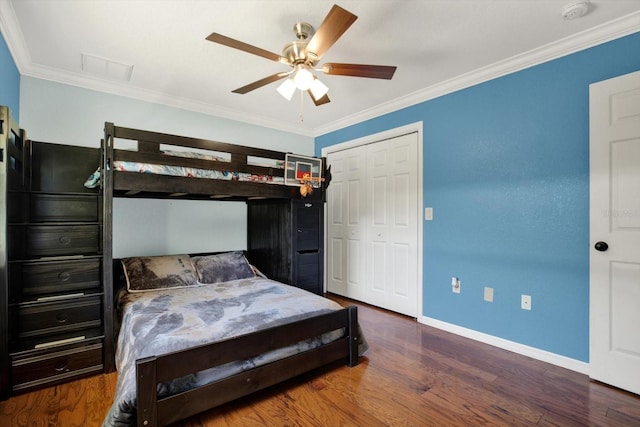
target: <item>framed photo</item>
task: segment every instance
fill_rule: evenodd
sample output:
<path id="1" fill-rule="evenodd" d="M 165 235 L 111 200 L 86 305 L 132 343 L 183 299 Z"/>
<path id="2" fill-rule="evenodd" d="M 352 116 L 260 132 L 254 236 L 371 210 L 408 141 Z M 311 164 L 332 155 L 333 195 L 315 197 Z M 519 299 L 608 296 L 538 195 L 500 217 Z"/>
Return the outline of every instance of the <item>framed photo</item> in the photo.
<path id="1" fill-rule="evenodd" d="M 322 159 L 318 158 L 291 154 L 286 154 L 285 161 L 286 166 L 285 173 L 285 184 L 293 186 L 301 186 L 303 183 L 308 184 L 315 188 L 319 188 L 321 186 L 322 174 Z"/>

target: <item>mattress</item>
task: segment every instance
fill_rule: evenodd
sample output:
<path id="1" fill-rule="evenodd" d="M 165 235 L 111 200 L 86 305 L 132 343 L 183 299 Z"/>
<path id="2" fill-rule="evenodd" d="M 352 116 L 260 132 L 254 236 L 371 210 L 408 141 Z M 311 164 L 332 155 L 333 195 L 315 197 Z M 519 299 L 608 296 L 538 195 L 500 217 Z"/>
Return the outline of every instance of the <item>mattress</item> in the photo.
<path id="1" fill-rule="evenodd" d="M 116 362 L 118 377 L 114 402 L 104 421 L 104 426 L 136 425 L 136 372 L 135 361 L 141 358 L 189 348 L 198 345 L 217 341 L 317 315 L 342 308 L 339 304 L 309 292 L 262 277 L 256 277 L 200 286 L 138 293 L 119 292 L 118 309 L 121 321 L 116 353 Z M 270 352 L 248 360 L 233 362 L 158 386 L 158 396 L 167 396 L 223 378 L 233 374 L 295 354 L 332 341 L 341 337 L 343 332 L 338 330 L 292 346 Z M 360 355 L 366 351 L 367 346 L 363 336 L 359 349 Z"/>

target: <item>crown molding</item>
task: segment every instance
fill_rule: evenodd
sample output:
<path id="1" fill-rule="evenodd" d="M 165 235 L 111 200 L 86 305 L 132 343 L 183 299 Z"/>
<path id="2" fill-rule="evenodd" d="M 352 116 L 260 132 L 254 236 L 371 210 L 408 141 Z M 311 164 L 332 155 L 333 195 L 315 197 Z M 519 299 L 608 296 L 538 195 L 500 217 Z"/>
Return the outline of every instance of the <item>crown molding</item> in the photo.
<path id="1" fill-rule="evenodd" d="M 164 105 L 291 133 L 309 137 L 316 137 L 334 131 L 408 107 L 484 82 L 619 38 L 640 31 L 640 11 L 628 15 L 563 39 L 439 83 L 321 126 L 310 129 L 260 116 L 184 98 L 176 97 L 115 82 L 82 75 L 78 73 L 62 73 L 52 68 L 34 64 L 31 59 L 15 13 L 9 0 L 0 0 L 0 30 L 4 35 L 8 48 L 21 75 L 47 80 L 101 92 Z"/>
<path id="2" fill-rule="evenodd" d="M 31 64 L 31 59 L 28 52 L 27 46 L 22 33 L 17 23 L 18 21 L 13 8 L 9 0 L 0 0 L 0 32 L 4 35 L 6 43 L 20 74 L 23 74 L 26 64 Z"/>
<path id="3" fill-rule="evenodd" d="M 264 127 L 313 138 L 312 132 L 308 129 L 293 126 L 289 124 L 252 114 L 247 114 L 239 111 L 186 98 L 177 97 L 129 85 L 125 83 L 84 75 L 79 73 L 61 72 L 55 69 L 37 64 L 32 64 L 22 75 L 96 91 L 116 96 L 120 96 L 163 105 L 245 123 L 251 125 Z"/>
<path id="4" fill-rule="evenodd" d="M 506 75 L 586 49 L 640 31 L 640 11 L 638 11 L 557 41 L 475 70 L 436 84 L 408 95 L 403 96 L 320 127 L 315 127 L 312 134 L 316 137 L 331 132 L 402 109 Z"/>
<path id="5" fill-rule="evenodd" d="M 155 103 L 222 118 L 309 137 L 314 136 L 311 130 L 261 116 L 242 112 L 235 110 L 190 99 L 170 96 L 157 92 L 114 81 L 84 75 L 79 73 L 61 72 L 53 68 L 33 63 L 29 55 L 26 43 L 10 0 L 0 0 L 0 30 L 4 36 L 11 54 L 21 76 L 31 77 L 124 97 Z"/>

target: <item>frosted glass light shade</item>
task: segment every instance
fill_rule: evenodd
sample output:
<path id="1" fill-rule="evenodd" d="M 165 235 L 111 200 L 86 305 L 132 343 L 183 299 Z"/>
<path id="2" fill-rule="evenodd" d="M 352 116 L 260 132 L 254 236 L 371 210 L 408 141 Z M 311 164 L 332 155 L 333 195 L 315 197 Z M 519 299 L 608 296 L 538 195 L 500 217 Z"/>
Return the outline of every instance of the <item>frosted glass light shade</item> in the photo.
<path id="1" fill-rule="evenodd" d="M 290 100 L 291 100 L 294 93 L 296 89 L 296 85 L 293 81 L 292 79 L 288 78 L 277 88 L 277 90 L 285 99 Z"/>
<path id="2" fill-rule="evenodd" d="M 322 83 L 319 79 L 315 78 L 312 83 L 310 89 L 311 92 L 315 100 L 317 101 L 321 98 L 326 95 L 329 89 L 326 85 Z"/>
<path id="3" fill-rule="evenodd" d="M 297 69 L 295 74 L 293 78 L 295 85 L 298 89 L 304 91 L 308 90 L 311 86 L 314 80 L 313 74 L 304 66 L 299 66 Z"/>

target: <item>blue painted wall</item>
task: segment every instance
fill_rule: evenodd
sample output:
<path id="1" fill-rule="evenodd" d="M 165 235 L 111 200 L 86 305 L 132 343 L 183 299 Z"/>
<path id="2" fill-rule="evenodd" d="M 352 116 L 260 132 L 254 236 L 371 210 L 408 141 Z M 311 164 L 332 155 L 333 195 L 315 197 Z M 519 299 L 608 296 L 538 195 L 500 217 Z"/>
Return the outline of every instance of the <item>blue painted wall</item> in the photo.
<path id="1" fill-rule="evenodd" d="M 0 80 L 2 83 L 0 90 L 0 105 L 8 106 L 10 108 L 12 117 L 19 122 L 19 110 L 20 88 L 20 75 L 11 54 L 5 41 L 4 37 L 0 32 Z"/>
<path id="2" fill-rule="evenodd" d="M 434 220 L 424 222 L 423 251 L 423 315 L 432 318 L 582 361 L 589 361 L 589 84 L 640 69 L 640 32 L 619 39 L 330 133 L 316 138 L 316 155 L 324 147 L 419 121 L 424 122 L 424 204 L 434 208 Z M 532 311 L 520 310 L 520 294 L 532 295 Z M 461 294 L 451 293 L 451 276 L 458 276 L 462 282 Z M 494 303 L 483 302 L 484 286 L 494 287 Z"/>

